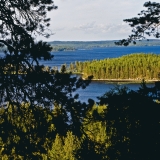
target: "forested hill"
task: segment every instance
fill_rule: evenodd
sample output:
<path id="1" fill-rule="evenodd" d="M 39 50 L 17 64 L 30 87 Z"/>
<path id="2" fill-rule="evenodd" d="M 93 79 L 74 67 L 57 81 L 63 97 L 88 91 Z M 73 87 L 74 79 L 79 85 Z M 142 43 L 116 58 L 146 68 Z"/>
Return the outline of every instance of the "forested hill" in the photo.
<path id="1" fill-rule="evenodd" d="M 70 68 L 69 66 L 70 71 L 75 72 L 82 73 L 84 77 L 93 76 L 94 79 L 130 79 L 139 80 L 143 79 L 148 80 L 156 80 L 160 78 L 160 55 L 152 54 L 145 54 L 142 53 L 138 54 L 131 54 L 127 55 L 117 58 L 109 58 L 102 60 L 97 60 L 81 62 L 75 62 L 75 64 L 70 64 Z"/>
<path id="2" fill-rule="evenodd" d="M 83 49 L 87 49 L 101 47 L 119 47 L 114 43 L 118 40 L 109 40 L 107 41 L 57 41 L 47 42 L 52 46 L 54 51 L 63 51 L 70 50 Z M 136 45 L 132 44 L 128 45 L 131 46 L 160 46 L 160 40 L 156 39 L 150 39 L 149 41 L 147 40 L 140 41 L 136 41 Z"/>

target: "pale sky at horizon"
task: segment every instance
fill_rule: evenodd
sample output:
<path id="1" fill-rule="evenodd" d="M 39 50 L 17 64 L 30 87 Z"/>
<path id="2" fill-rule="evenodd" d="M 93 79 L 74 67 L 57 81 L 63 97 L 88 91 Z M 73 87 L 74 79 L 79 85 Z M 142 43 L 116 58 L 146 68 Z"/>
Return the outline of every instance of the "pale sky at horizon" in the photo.
<path id="1" fill-rule="evenodd" d="M 109 1 L 105 0 L 54 0 L 55 5 L 57 5 L 59 9 L 51 11 L 48 15 L 51 19 L 51 24 L 50 29 L 54 34 L 48 39 L 46 39 L 41 37 L 37 38 L 47 41 L 53 41 L 57 40 L 62 41 L 85 41 L 108 40 L 116 40 L 124 38 L 127 38 L 128 35 L 131 34 L 131 29 L 127 23 L 123 22 L 123 19 L 131 18 L 136 17 L 139 12 L 144 9 L 143 5 L 147 0 L 113 0 Z"/>

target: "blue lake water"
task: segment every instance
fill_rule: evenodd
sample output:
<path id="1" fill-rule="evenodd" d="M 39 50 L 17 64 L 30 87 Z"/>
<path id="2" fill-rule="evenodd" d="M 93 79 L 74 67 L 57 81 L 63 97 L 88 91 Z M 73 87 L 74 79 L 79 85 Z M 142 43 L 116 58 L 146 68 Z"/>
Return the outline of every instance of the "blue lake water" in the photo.
<path id="1" fill-rule="evenodd" d="M 73 51 L 57 52 L 53 52 L 54 58 L 52 61 L 48 61 L 46 62 L 42 61 L 41 63 L 45 65 L 51 66 L 57 66 L 59 69 L 61 65 L 65 63 L 68 65 L 72 62 L 74 63 L 76 61 L 83 61 L 108 58 L 113 58 L 120 57 L 124 55 L 135 53 L 149 53 L 160 54 L 160 46 L 146 46 L 144 47 L 116 47 L 100 48 L 96 48 L 89 50 L 79 50 Z M 86 89 L 80 89 L 76 92 L 79 94 L 79 99 L 83 102 L 87 102 L 88 98 L 91 98 L 95 100 L 96 101 L 98 101 L 96 97 L 101 96 L 106 92 L 113 88 L 117 85 L 117 83 L 97 82 L 93 81 Z M 136 90 L 137 89 L 140 87 L 140 84 L 136 84 L 130 83 L 132 84 L 118 84 L 122 86 L 126 86 L 130 89 Z M 146 84 L 150 87 L 154 86 L 154 84 Z"/>
<path id="2" fill-rule="evenodd" d="M 93 81 L 90 85 L 85 88 L 87 89 L 78 89 L 77 94 L 78 92 L 80 101 L 84 102 L 88 102 L 89 97 L 90 98 L 96 101 L 97 103 L 98 101 L 97 97 L 101 96 L 108 91 L 113 88 L 117 86 L 118 84 L 120 87 L 125 86 L 132 90 L 138 90 L 141 85 L 142 84 L 132 83 L 125 84 L 123 83 L 124 84 L 110 83 L 102 82 L 98 82 Z M 154 85 L 154 83 L 150 83 L 146 85 L 149 87 L 153 87 Z"/>
<path id="3" fill-rule="evenodd" d="M 88 50 L 77 50 L 73 51 L 57 52 L 53 52 L 54 57 L 52 61 L 45 61 L 47 62 L 41 61 L 42 64 L 50 66 L 55 66 L 59 67 L 63 64 L 65 63 L 68 65 L 72 62 L 79 61 L 83 61 L 99 59 L 109 58 L 113 58 L 120 57 L 124 55 L 135 53 L 151 53 L 160 54 L 160 46 L 147 46 L 143 47 L 114 47 L 100 48 L 96 48 Z"/>
<path id="4" fill-rule="evenodd" d="M 44 65 L 49 66 L 51 67 L 56 66 L 59 68 L 60 68 L 62 64 L 66 63 L 68 66 L 72 61 L 73 63 L 76 61 L 83 61 L 108 58 L 113 58 L 120 57 L 124 55 L 135 53 L 149 53 L 160 54 L 160 46 L 146 46 L 142 47 L 115 47 L 99 48 L 95 48 L 88 50 L 77 50 L 73 51 L 57 52 L 53 52 L 51 53 L 55 56 L 54 57 L 52 61 L 41 61 L 40 63 Z M 83 102 L 87 102 L 88 98 L 91 98 L 97 101 L 97 96 L 101 96 L 107 91 L 108 91 L 116 85 L 116 83 L 97 82 L 93 81 L 86 89 L 80 89 L 76 92 L 79 93 L 79 99 Z M 140 86 L 140 84 L 125 84 L 129 89 L 137 90 Z M 146 84 L 149 86 L 154 86 L 154 84 Z M 123 86 L 124 84 L 118 84 L 122 86 Z M 0 55 L 1 56 L 2 52 Z"/>

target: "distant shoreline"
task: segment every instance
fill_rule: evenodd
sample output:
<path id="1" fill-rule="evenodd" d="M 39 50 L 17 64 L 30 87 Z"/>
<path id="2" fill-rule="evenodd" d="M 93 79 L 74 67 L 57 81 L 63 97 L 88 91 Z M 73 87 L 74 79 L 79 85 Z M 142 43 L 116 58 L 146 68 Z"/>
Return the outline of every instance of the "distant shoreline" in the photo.
<path id="1" fill-rule="evenodd" d="M 81 49 L 101 48 L 116 47 L 125 47 L 123 46 L 119 46 L 115 45 L 115 41 L 116 42 L 120 40 L 104 40 L 100 41 L 52 41 L 48 42 L 53 48 L 54 50 L 65 51 Z M 136 41 L 136 46 L 135 44 L 131 44 L 127 47 L 138 47 L 142 46 L 140 47 L 149 46 L 147 47 L 154 46 L 160 46 L 160 40 L 158 39 L 150 39 L 148 40 Z"/>

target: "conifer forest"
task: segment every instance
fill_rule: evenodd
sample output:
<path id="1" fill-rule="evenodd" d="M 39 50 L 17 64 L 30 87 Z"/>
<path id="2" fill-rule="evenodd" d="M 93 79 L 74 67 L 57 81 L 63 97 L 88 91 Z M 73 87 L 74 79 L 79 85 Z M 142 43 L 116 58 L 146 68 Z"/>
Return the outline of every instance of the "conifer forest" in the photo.
<path id="1" fill-rule="evenodd" d="M 40 63 L 41 59 L 45 62 L 53 59 L 54 55 L 51 54 L 53 47 L 50 43 L 37 39 L 37 36 L 48 38 L 53 34 L 49 28 L 53 21 L 48 17 L 48 13 L 57 10 L 59 6 L 51 0 L 0 0 L 0 48 L 1 52 L 0 61 L 0 159 L 3 160 L 156 160 L 160 159 L 160 84 L 159 80 L 160 76 L 160 56 L 155 54 L 147 54 L 143 53 L 126 55 L 118 58 L 114 58 L 71 63 L 70 66 L 62 65 L 60 70 L 54 68 L 52 69 Z M 148 1 L 144 3 L 145 10 L 141 11 L 137 17 L 123 20 L 133 29 L 128 38 L 117 41 L 113 45 L 123 46 L 134 45 L 140 41 L 144 40 L 147 35 L 156 38 L 160 38 L 159 26 L 160 20 L 160 3 Z M 81 88 L 85 90 L 94 79 L 126 79 L 141 80 L 140 88 L 136 90 L 132 90 L 124 86 L 117 86 L 111 89 L 98 98 L 96 102 L 90 97 L 87 103 L 79 100 L 79 95 L 74 92 Z M 55 46 L 55 50 L 75 50 L 76 46 L 63 46 L 59 47 Z M 146 84 L 147 80 L 156 80 L 154 86 L 149 88 Z M 76 77 L 71 74 L 82 73 L 83 77 Z M 105 45 L 100 43 L 98 44 L 103 47 Z M 88 47 L 92 46 L 89 42 Z"/>

